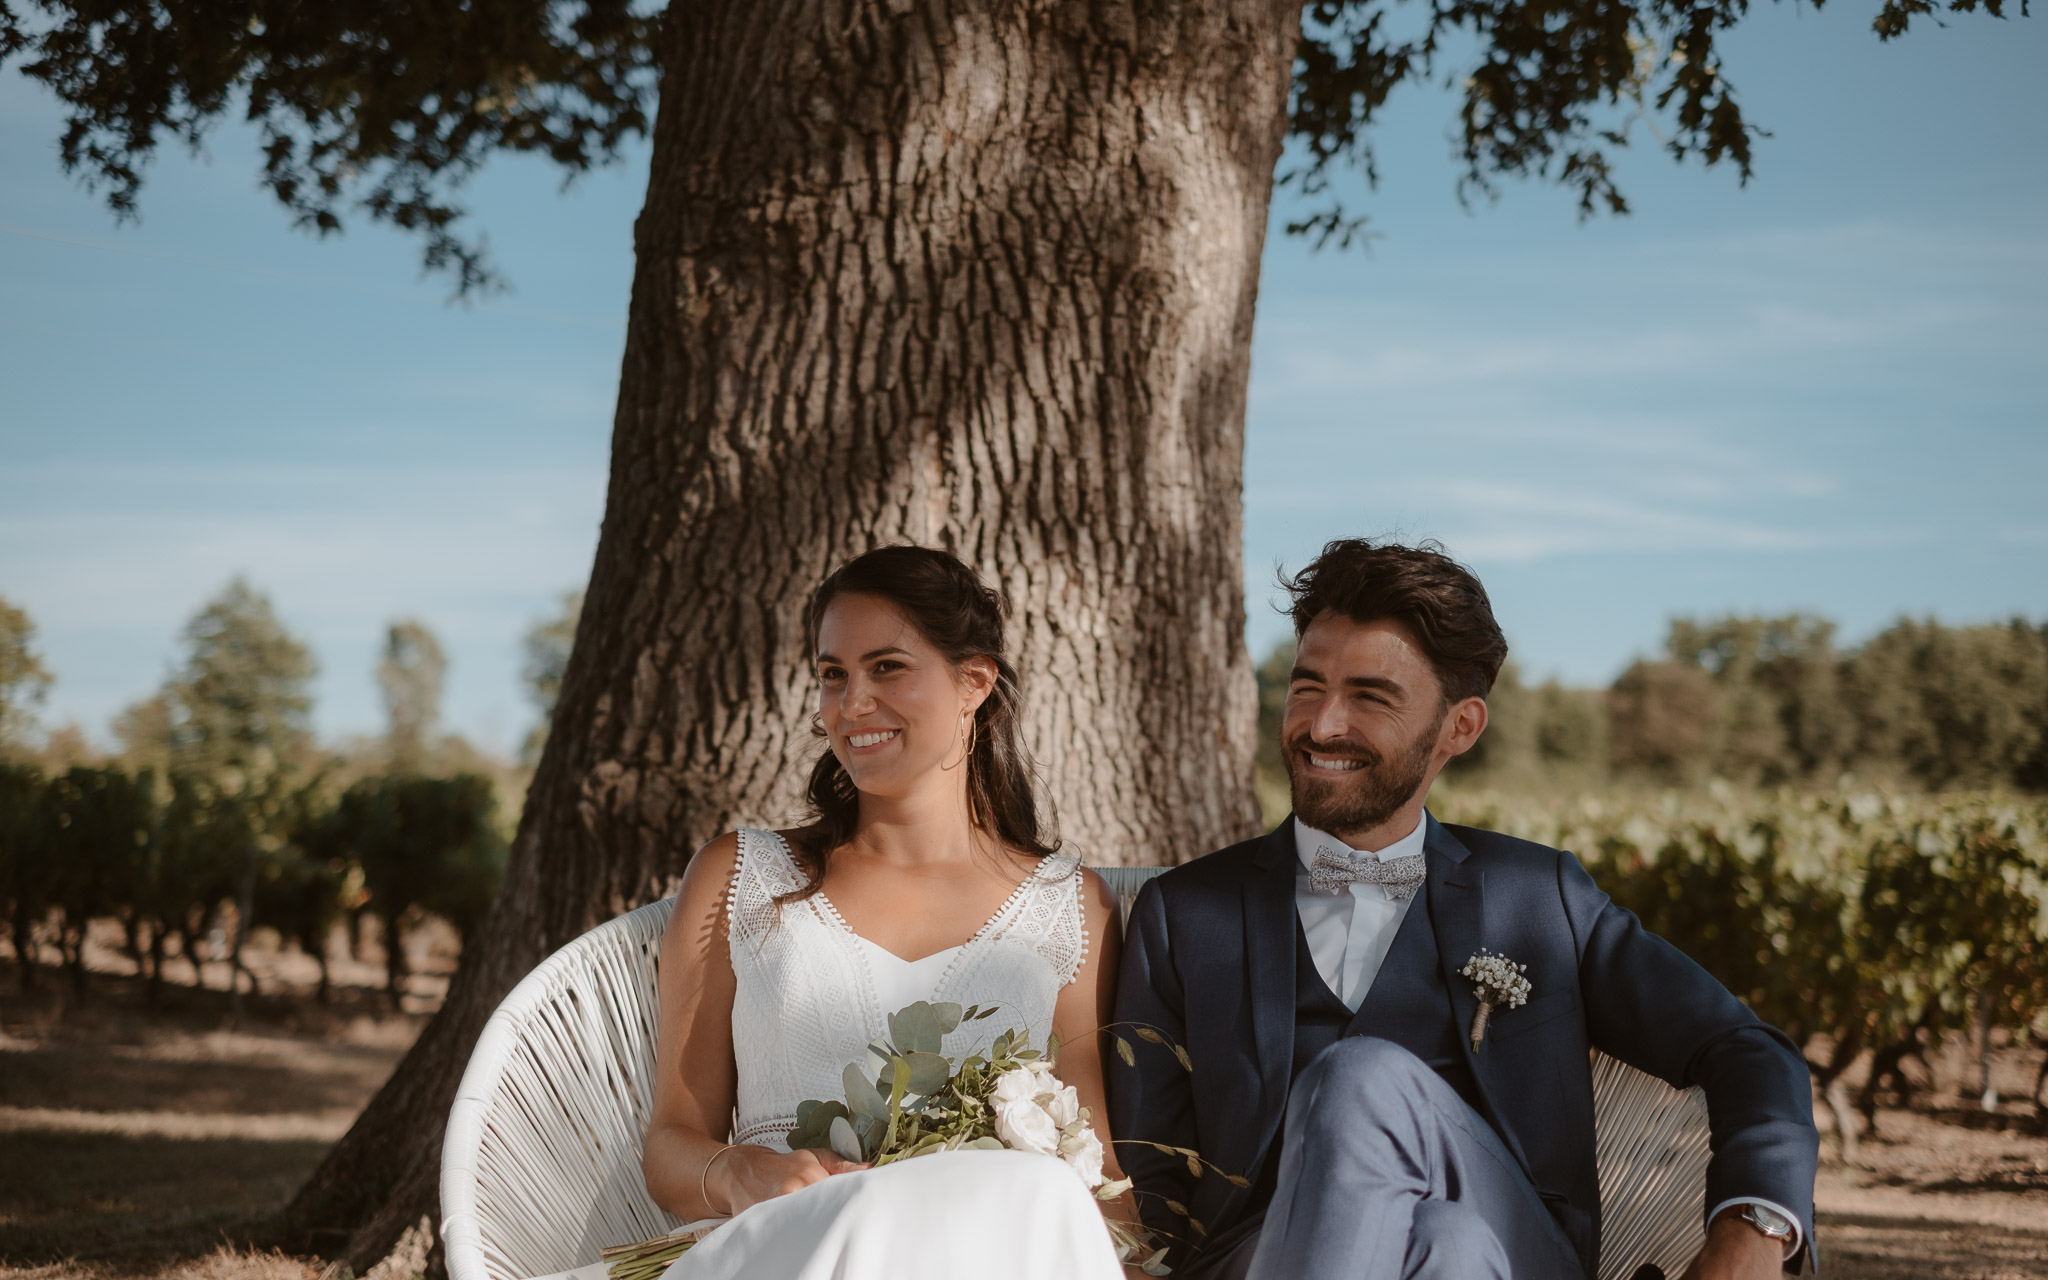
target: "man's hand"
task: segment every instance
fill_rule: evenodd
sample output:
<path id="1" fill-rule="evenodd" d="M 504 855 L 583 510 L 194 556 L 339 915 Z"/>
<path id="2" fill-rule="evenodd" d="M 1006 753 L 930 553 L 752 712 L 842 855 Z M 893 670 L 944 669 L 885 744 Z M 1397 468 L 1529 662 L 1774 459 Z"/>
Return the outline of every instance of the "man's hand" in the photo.
<path id="1" fill-rule="evenodd" d="M 1785 1241 L 1767 1236 L 1739 1216 L 1741 1206 L 1731 1206 L 1716 1217 L 1709 1227 L 1704 1248 L 1684 1274 L 1683 1280 L 1775 1280 L 1783 1273 Z"/>

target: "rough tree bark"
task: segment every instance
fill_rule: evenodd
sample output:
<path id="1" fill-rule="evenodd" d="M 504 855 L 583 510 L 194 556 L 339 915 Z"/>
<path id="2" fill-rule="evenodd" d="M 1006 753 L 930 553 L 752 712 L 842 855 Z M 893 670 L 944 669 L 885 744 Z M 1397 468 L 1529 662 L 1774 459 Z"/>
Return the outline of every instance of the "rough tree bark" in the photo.
<path id="1" fill-rule="evenodd" d="M 607 512 L 573 654 L 500 897 L 433 1024 L 289 1210 L 296 1227 L 364 1268 L 435 1204 L 441 1125 L 471 1044 L 498 998 L 541 957 L 598 921 L 668 890 L 694 847 L 735 823 L 789 823 L 816 741 L 799 618 L 806 591 L 832 566 L 867 547 L 905 539 L 954 549 L 1008 590 L 1035 751 L 1069 845 L 1097 863 L 1179 862 L 1253 831 L 1254 679 L 1243 636 L 1240 487 L 1243 418 L 1257 277 L 1300 12 L 1289 0 L 694 0 L 672 9 L 615 426 Z"/>

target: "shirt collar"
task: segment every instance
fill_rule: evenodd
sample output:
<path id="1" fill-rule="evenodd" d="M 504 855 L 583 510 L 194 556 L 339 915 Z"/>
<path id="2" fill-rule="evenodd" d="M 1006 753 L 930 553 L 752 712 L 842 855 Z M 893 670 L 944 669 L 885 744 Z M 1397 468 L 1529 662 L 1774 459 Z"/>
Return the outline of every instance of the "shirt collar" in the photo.
<path id="1" fill-rule="evenodd" d="M 1309 826 L 1296 817 L 1294 827 L 1297 856 L 1302 868 L 1312 868 L 1318 845 L 1327 845 L 1338 850 L 1348 850 L 1349 846 L 1334 836 Z M 1383 861 L 1423 853 L 1427 832 L 1428 817 L 1426 813 L 1409 834 L 1378 851 L 1351 851 L 1375 856 Z"/>

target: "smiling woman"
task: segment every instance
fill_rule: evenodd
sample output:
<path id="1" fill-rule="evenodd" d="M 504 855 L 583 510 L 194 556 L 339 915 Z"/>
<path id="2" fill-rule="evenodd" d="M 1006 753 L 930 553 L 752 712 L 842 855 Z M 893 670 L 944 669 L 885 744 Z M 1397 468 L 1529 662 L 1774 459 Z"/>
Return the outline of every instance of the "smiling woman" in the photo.
<path id="1" fill-rule="evenodd" d="M 812 822 L 788 833 L 745 829 L 712 841 L 690 861 L 663 942 L 654 1106 L 642 1160 L 648 1194 L 672 1215 L 722 1221 L 673 1265 L 678 1280 L 809 1275 L 879 1276 L 863 1258 L 888 1258 L 890 1280 L 951 1277 L 965 1257 L 1003 1260 L 988 1276 L 1115 1278 L 1119 1265 L 1096 1203 L 1063 1163 L 1026 1150 L 950 1150 L 879 1168 L 791 1138 L 808 1106 L 841 1095 L 845 1076 L 917 1001 L 1001 1010 L 999 1019 L 958 1022 L 938 1046 L 950 1058 L 989 1053 L 1002 1027 L 1059 1045 L 1059 1070 L 1089 1115 L 1105 1116 L 1101 1038 L 1120 956 L 1114 896 L 1101 879 L 1061 853 L 1038 813 L 1029 760 L 1018 742 L 1019 678 L 1004 653 L 1004 600 L 958 559 L 938 550 L 898 545 L 861 554 L 814 591 L 805 616 L 818 682 L 817 732 L 828 744 L 809 774 Z M 1127 1196 L 1104 1207 L 1126 1223 L 1137 1218 Z M 1115 1158 L 1105 1157 L 1103 1176 L 1118 1179 Z"/>
<path id="2" fill-rule="evenodd" d="M 958 559 L 945 553 L 909 545 L 871 551 L 847 563 L 819 584 L 805 618 L 822 688 L 817 729 L 832 744 L 814 767 L 806 794 L 818 817 L 792 836 L 792 845 L 810 878 L 804 897 L 823 886 L 827 853 L 853 837 L 861 797 L 901 799 L 914 786 L 948 786 L 947 774 L 965 768 L 967 821 L 1024 854 L 1044 856 L 1055 852 L 1059 841 L 1041 822 L 1032 782 L 1031 763 L 1018 738 L 1019 680 L 1005 652 L 1003 600 Z"/>

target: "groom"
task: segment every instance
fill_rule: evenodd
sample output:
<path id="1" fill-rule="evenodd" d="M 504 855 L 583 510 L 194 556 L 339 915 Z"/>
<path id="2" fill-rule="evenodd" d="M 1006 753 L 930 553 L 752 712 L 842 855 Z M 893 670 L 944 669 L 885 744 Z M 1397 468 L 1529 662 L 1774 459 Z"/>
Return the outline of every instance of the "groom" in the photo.
<path id="1" fill-rule="evenodd" d="M 1480 582 L 1434 547 L 1336 541 L 1288 584 L 1298 641 L 1281 734 L 1295 812 L 1272 833 L 1199 858 L 1146 884 L 1129 918 L 1116 1015 L 1187 1049 L 1191 1072 L 1163 1048 L 1141 1042 L 1136 1070 L 1110 1070 L 1111 1117 L 1149 1225 L 1195 1245 L 1173 1268 L 1185 1280 L 1563 1279 L 1595 1276 L 1601 1238 L 1589 1048 L 1596 1048 L 1676 1085 L 1703 1088 L 1714 1146 L 1704 1192 L 1711 1225 L 1691 1280 L 1757 1280 L 1810 1266 L 1816 1142 L 1807 1069 L 1798 1050 L 1697 965 L 1606 898 L 1571 854 L 1483 830 L 1440 825 L 1423 807 L 1438 771 L 1479 739 L 1506 646 Z M 1528 983 L 1525 1003 L 1493 1008 L 1475 1049 L 1477 998 L 1461 969 L 1484 951 L 1507 958 Z M 1131 1139 L 1192 1149 L 1245 1186 L 1139 1144 Z"/>

